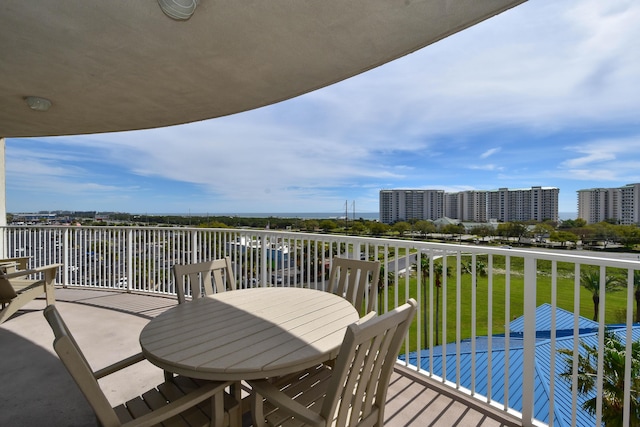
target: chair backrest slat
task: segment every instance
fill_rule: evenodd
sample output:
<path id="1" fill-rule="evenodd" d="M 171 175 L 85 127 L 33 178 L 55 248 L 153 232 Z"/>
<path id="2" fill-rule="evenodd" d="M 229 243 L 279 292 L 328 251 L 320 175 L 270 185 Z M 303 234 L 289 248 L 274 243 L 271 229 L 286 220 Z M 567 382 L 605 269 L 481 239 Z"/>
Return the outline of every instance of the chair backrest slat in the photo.
<path id="1" fill-rule="evenodd" d="M 190 264 L 177 264 L 173 266 L 173 270 L 175 281 L 177 294 L 179 303 L 184 303 L 187 295 L 186 286 L 189 286 L 190 296 L 194 299 L 220 292 L 236 289 L 236 284 L 231 262 L 230 257 Z"/>
<path id="2" fill-rule="evenodd" d="M 361 315 L 374 310 L 377 296 L 377 290 L 380 273 L 380 261 L 353 260 L 345 258 L 333 257 L 328 291 L 338 295 L 342 296 L 351 302 Z M 365 301 L 365 294 L 369 295 L 368 296 L 366 312 L 362 313 L 362 308 Z"/>
<path id="3" fill-rule="evenodd" d="M 325 400 L 320 413 L 326 420 L 335 420 L 335 425 L 342 426 L 378 425 L 382 426 L 386 396 L 391 374 L 400 348 L 415 314 L 417 305 L 416 300 L 410 299 L 407 303 L 381 316 L 366 320 L 349 326 L 335 364 Z"/>

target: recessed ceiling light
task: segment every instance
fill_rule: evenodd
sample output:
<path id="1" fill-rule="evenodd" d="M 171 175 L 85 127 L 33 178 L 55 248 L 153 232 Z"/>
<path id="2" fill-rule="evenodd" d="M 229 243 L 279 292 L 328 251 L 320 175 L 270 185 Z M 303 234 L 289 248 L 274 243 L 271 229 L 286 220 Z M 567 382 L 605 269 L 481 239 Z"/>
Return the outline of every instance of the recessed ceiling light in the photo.
<path id="1" fill-rule="evenodd" d="M 30 108 L 35 111 L 42 111 L 42 112 L 46 111 L 50 108 L 52 104 L 50 100 L 44 98 L 33 96 L 25 97 L 25 101 Z"/>
<path id="2" fill-rule="evenodd" d="M 197 5 L 197 0 L 158 0 L 158 3 L 164 13 L 171 18 L 177 20 L 188 20 L 193 14 Z"/>

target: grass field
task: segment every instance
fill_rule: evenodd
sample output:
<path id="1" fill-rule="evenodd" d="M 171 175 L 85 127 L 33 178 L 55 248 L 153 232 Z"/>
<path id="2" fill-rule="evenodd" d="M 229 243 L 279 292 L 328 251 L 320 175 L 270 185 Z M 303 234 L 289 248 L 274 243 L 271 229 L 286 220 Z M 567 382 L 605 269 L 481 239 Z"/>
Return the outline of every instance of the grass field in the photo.
<path id="1" fill-rule="evenodd" d="M 476 336 L 487 336 L 489 321 L 492 326 L 492 334 L 501 334 L 505 332 L 505 325 L 510 321 L 522 315 L 524 311 L 524 283 L 522 258 L 511 258 L 511 268 L 509 292 L 511 298 L 506 299 L 505 257 L 494 257 L 493 291 L 489 294 L 487 277 L 478 277 L 476 288 Z M 452 271 L 440 291 L 440 308 L 446 297 L 447 315 L 446 342 L 454 342 L 456 338 L 456 315 L 458 296 L 456 271 Z M 557 276 L 556 304 L 560 308 L 573 312 L 575 283 L 574 274 L 574 264 L 558 263 Z M 462 274 L 460 282 L 460 330 L 462 340 L 472 336 L 472 278 L 470 274 Z M 607 294 L 605 300 L 605 323 L 621 323 L 625 322 L 626 288 L 621 288 L 617 291 Z M 539 263 L 538 268 L 536 299 L 536 306 L 551 302 L 551 264 Z M 411 297 L 418 299 L 416 274 L 410 276 L 408 281 L 404 278 L 398 278 L 398 286 L 389 287 L 388 296 L 390 303 L 397 299 L 400 303 Z M 417 350 L 417 326 L 419 321 L 429 329 L 428 321 L 430 317 L 428 311 L 430 295 L 427 282 L 427 288 L 422 290 L 420 301 L 422 311 L 420 317 L 415 319 L 410 331 L 410 350 Z M 580 315 L 593 320 L 594 306 L 591 293 L 580 286 L 579 292 L 580 300 Z M 488 318 L 489 298 L 492 298 L 493 319 Z M 505 319 L 505 305 L 510 304 L 510 319 Z M 621 272 L 607 271 L 607 274 L 620 274 Z M 442 331 L 438 342 L 442 344 Z M 424 342 L 423 337 L 422 348 L 428 347 Z M 455 265 L 453 259 L 448 265 Z M 434 312 L 435 310 L 435 289 L 434 291 Z"/>

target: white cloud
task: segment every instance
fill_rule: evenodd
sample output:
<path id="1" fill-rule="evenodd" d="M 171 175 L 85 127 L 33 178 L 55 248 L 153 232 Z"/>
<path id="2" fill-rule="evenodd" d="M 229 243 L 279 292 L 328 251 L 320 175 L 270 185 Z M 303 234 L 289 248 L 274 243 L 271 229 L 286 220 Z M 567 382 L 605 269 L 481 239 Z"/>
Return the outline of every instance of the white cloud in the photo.
<path id="1" fill-rule="evenodd" d="M 70 201 L 74 192 L 91 201 L 98 194 L 115 205 L 131 197 L 132 210 L 158 206 L 159 211 L 184 211 L 186 204 L 202 210 L 269 211 L 326 211 L 328 206 L 342 206 L 345 199 L 358 199 L 363 210 L 378 210 L 378 189 L 419 186 L 428 181 L 435 188 L 489 189 L 507 186 L 551 185 L 570 189 L 561 193 L 564 205 L 575 205 L 572 180 L 586 185 L 627 180 L 638 177 L 639 142 L 628 134 L 639 134 L 636 111 L 640 111 L 640 57 L 637 53 L 637 42 L 640 38 L 640 2 L 629 0 L 575 0 L 559 2 L 528 2 L 415 53 L 357 77 L 280 104 L 224 118 L 168 128 L 124 133 L 41 139 L 43 150 L 24 151 L 18 142 L 7 141 L 7 186 L 27 189 L 30 185 Z M 150 191 L 151 182 L 185 183 L 176 193 Z M 545 142 L 544 135 L 575 133 L 565 141 Z M 509 137 L 493 139 L 492 131 L 497 129 Z M 537 136 L 534 147 L 528 146 L 527 135 Z M 98 171 L 88 164 L 99 161 L 103 167 Z M 490 159 L 485 165 L 477 159 Z"/>
<path id="2" fill-rule="evenodd" d="M 471 165 L 467 168 L 475 170 L 496 171 L 499 171 L 504 169 L 503 167 L 495 165 L 496 164 L 485 164 L 483 165 Z"/>
<path id="3" fill-rule="evenodd" d="M 500 148 L 492 148 L 484 152 L 480 155 L 480 158 L 483 159 L 487 158 L 500 151 Z"/>

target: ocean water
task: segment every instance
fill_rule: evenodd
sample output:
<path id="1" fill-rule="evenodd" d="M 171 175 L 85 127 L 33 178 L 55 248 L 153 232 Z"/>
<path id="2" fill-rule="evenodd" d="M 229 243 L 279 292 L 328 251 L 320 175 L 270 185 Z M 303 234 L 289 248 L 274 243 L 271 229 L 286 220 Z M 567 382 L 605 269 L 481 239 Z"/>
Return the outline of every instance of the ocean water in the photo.
<path id="1" fill-rule="evenodd" d="M 345 212 L 340 213 L 336 212 L 328 213 L 327 212 L 321 213 L 315 213 L 221 213 L 195 214 L 197 215 L 220 216 L 234 216 L 248 218 L 266 218 L 270 217 L 287 218 L 316 219 L 336 219 L 340 218 L 344 220 Z M 348 212 L 348 219 L 354 219 L 379 220 L 379 212 Z"/>
<path id="2" fill-rule="evenodd" d="M 558 215 L 560 220 L 577 219 L 577 212 L 559 212 Z"/>

